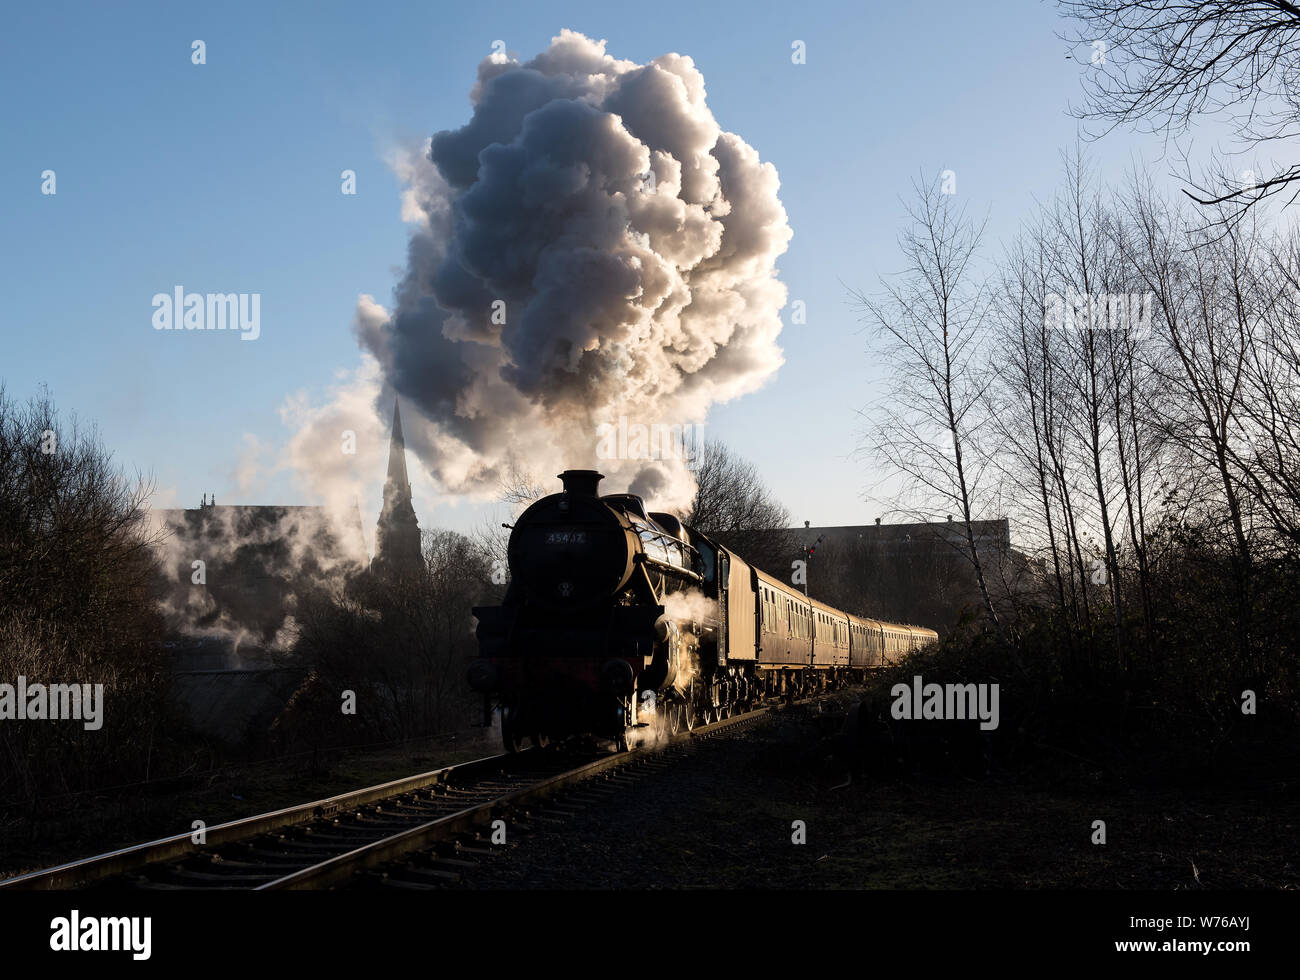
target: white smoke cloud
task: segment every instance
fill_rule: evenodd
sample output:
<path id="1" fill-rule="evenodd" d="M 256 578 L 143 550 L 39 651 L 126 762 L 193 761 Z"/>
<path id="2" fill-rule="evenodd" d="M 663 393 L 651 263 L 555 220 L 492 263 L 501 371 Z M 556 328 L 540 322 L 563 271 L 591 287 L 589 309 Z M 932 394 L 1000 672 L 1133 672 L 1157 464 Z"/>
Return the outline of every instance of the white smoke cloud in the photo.
<path id="1" fill-rule="evenodd" d="M 683 625 L 689 622 L 698 623 L 719 617 L 718 602 L 706 596 L 701 590 L 691 588 L 668 593 L 663 596 L 661 602 L 664 607 L 666 616 Z"/>
<path id="2" fill-rule="evenodd" d="M 786 293 L 774 266 L 793 235 L 778 197 L 778 173 L 738 136 L 721 130 L 706 104 L 703 78 L 689 57 L 669 53 L 643 66 L 606 55 L 605 44 L 566 30 L 531 62 L 484 59 L 471 94 L 473 116 L 463 128 L 436 133 L 422 152 L 399 151 L 390 162 L 405 185 L 401 216 L 414 224 L 406 268 L 390 311 L 364 295 L 356 308 L 357 338 L 379 367 L 378 399 L 399 395 L 411 409 L 406 444 L 447 492 L 491 496 L 515 466 L 546 480 L 565 467 L 598 467 L 610 477 L 604 489 L 634 488 L 665 508 L 686 505 L 694 487 L 683 460 L 598 460 L 597 425 L 624 416 L 636 424 L 686 425 L 705 421 L 711 405 L 756 390 L 783 362 L 777 340 Z"/>
<path id="3" fill-rule="evenodd" d="M 244 507 L 210 506 L 197 510 L 151 508 L 148 516 L 163 581 L 159 607 L 170 634 L 223 642 L 228 649 L 228 667 L 240 665 L 243 648 L 285 650 L 291 646 L 298 627 L 294 616 L 302 590 L 330 588 L 364 567 L 367 559 L 355 507 L 350 520 L 325 508 L 285 506 Z M 203 581 L 195 580 L 195 561 L 203 562 Z"/>
<path id="4" fill-rule="evenodd" d="M 304 390 L 287 396 L 280 409 L 281 423 L 293 434 L 278 455 L 277 470 L 288 470 L 298 491 L 309 500 L 319 501 L 336 520 L 349 521 L 356 508 L 360 510 L 366 528 L 372 528 L 380 505 L 378 488 L 386 471 L 390 440 L 389 419 L 384 419 L 376 407 L 383 388 L 378 365 L 372 358 L 364 357 L 356 370 L 342 376 L 332 387 L 326 400 L 315 403 Z M 364 304 L 374 301 L 365 295 L 358 305 L 358 317 Z M 391 394 L 388 399 L 388 412 L 392 411 Z"/>

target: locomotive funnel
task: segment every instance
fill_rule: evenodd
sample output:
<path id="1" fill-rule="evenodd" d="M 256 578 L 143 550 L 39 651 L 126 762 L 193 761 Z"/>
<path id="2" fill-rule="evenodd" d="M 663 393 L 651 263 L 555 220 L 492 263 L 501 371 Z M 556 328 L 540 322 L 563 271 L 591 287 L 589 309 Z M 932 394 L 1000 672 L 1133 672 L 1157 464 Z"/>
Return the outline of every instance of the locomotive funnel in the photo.
<path id="1" fill-rule="evenodd" d="M 597 484 L 604 478 L 602 474 L 594 470 L 567 470 L 558 475 L 563 485 L 564 492 L 578 496 L 597 497 Z"/>

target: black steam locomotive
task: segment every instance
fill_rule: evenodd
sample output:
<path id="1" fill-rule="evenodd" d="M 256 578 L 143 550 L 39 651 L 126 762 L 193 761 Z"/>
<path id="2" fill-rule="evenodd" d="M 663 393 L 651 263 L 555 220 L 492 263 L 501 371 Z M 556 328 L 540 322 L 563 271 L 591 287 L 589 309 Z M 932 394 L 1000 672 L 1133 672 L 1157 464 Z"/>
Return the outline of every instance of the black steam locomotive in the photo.
<path id="1" fill-rule="evenodd" d="M 576 733 L 607 737 L 626 748 L 630 731 L 654 723 L 673 733 L 744 710 L 766 697 L 800 693 L 844 682 L 937 638 L 932 630 L 858 618 L 812 600 L 666 513 L 647 512 L 642 498 L 631 494 L 598 495 L 599 472 L 571 469 L 559 475 L 564 490 L 534 502 L 515 523 L 508 544 L 509 585 L 502 605 L 475 608 L 480 655 L 469 670 L 470 685 L 499 707 L 505 748 L 517 752 L 528 738 L 539 747 Z"/>

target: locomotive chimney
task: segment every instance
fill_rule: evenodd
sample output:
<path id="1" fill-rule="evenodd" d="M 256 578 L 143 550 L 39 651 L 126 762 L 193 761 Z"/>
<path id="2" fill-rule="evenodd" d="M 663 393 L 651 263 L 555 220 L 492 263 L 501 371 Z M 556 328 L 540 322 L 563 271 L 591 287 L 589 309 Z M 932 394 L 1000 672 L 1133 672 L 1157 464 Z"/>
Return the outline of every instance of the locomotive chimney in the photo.
<path id="1" fill-rule="evenodd" d="M 604 478 L 602 474 L 594 470 L 567 470 L 558 475 L 563 485 L 564 492 L 577 496 L 597 497 L 597 485 Z"/>

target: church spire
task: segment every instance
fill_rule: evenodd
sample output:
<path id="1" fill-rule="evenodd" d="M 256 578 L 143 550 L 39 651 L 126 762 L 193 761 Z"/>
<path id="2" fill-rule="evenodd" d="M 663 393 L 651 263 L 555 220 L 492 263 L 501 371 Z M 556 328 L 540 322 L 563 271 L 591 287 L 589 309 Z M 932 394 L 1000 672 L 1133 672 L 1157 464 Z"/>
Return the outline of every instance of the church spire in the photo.
<path id="1" fill-rule="evenodd" d="M 403 490 L 409 498 L 410 489 L 405 457 L 405 447 L 400 418 L 400 405 L 395 402 L 387 475 L 387 483 Z"/>
<path id="2" fill-rule="evenodd" d="M 421 562 L 420 531 L 413 507 L 405 457 L 405 447 L 401 424 L 399 406 L 395 403 L 388 467 L 383 496 L 383 504 L 377 527 L 376 552 L 372 567 L 378 566 L 378 570 L 402 573 L 409 573 L 418 569 Z"/>

